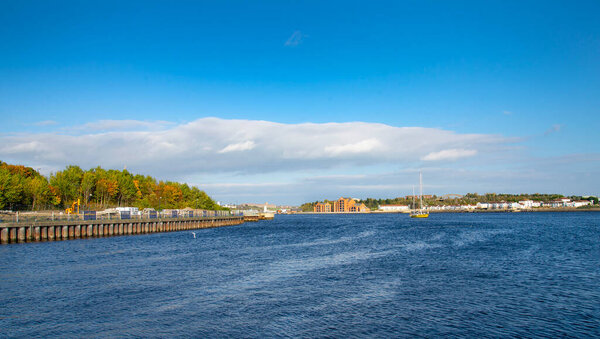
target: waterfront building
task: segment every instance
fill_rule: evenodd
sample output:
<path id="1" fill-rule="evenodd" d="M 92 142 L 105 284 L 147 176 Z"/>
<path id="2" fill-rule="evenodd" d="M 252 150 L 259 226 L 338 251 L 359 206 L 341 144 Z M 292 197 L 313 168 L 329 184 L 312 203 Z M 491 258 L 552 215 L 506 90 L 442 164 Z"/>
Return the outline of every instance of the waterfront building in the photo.
<path id="1" fill-rule="evenodd" d="M 520 203 L 523 207 L 524 208 L 532 208 L 533 202 L 532 200 L 521 200 L 523 201 L 519 201 L 519 205 Z"/>
<path id="2" fill-rule="evenodd" d="M 556 200 L 552 201 L 549 203 L 550 205 L 549 207 L 557 208 L 564 207 L 571 207 L 570 205 L 572 204 L 571 200 L 567 198 L 563 198 Z"/>
<path id="3" fill-rule="evenodd" d="M 365 206 L 364 203 L 359 204 L 358 205 L 356 199 L 346 198 L 341 197 L 333 203 L 333 212 L 366 212 L 371 210 Z"/>
<path id="4" fill-rule="evenodd" d="M 520 209 L 524 208 L 524 206 L 518 202 L 509 202 L 508 204 L 508 208 L 511 209 Z"/>
<path id="5" fill-rule="evenodd" d="M 327 203 L 323 203 L 319 202 L 314 207 L 314 212 L 319 213 L 326 213 L 331 212 L 331 204 Z"/>
<path id="6" fill-rule="evenodd" d="M 509 205 L 507 202 L 494 202 L 492 203 L 491 204 L 491 208 L 494 209 L 508 209 Z"/>
<path id="7" fill-rule="evenodd" d="M 407 205 L 379 205 L 379 210 L 381 210 L 387 212 L 400 212 L 404 211 L 408 212 L 409 210 L 409 206 Z"/>
<path id="8" fill-rule="evenodd" d="M 334 202 L 333 207 L 333 211 L 336 212 L 348 212 L 347 208 L 352 200 L 353 199 L 340 197 L 339 199 Z"/>
<path id="9" fill-rule="evenodd" d="M 585 200 L 581 200 L 579 201 L 573 201 L 572 203 L 572 207 L 578 208 L 579 207 L 591 205 L 591 201 Z"/>
<path id="10" fill-rule="evenodd" d="M 487 209 L 491 208 L 491 204 L 487 202 L 478 202 L 476 205 L 478 209 Z"/>

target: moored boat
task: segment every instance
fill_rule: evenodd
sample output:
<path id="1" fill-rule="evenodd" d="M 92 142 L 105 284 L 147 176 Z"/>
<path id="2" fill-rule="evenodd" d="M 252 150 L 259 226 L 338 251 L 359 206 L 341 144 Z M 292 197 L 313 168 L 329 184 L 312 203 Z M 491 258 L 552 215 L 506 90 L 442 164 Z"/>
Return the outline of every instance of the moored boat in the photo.
<path id="1" fill-rule="evenodd" d="M 428 218 L 429 216 L 429 212 L 425 209 L 423 208 L 422 195 L 423 197 L 422 190 L 422 175 L 420 172 L 419 174 L 420 189 L 419 200 L 419 205 L 420 203 L 419 209 L 415 209 L 411 210 L 410 215 L 411 218 Z M 413 187 L 413 208 L 414 206 L 414 185 Z"/>

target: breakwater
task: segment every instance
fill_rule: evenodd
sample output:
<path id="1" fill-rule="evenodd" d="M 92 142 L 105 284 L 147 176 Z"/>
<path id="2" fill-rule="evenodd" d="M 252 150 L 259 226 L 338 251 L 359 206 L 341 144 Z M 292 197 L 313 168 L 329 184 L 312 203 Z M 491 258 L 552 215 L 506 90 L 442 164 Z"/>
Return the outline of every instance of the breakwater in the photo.
<path id="1" fill-rule="evenodd" d="M 43 241 L 52 241 L 99 237 L 130 235 L 163 232 L 167 232 L 236 225 L 244 222 L 244 216 L 215 216 L 210 217 L 165 218 L 155 219 L 96 220 L 49 221 L 18 223 L 6 223 L 0 224 L 0 243 L 4 244 Z"/>

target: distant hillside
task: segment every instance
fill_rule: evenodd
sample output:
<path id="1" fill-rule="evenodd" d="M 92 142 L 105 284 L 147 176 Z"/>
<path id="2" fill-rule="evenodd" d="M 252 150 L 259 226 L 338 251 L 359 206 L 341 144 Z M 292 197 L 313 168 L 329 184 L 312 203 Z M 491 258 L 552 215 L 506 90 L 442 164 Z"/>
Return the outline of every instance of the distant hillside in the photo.
<path id="1" fill-rule="evenodd" d="M 11 165 L 0 161 L 0 210 L 8 209 L 15 210 L 36 210 L 68 207 L 79 198 L 82 206 L 88 209 L 101 209 L 118 206 L 133 206 L 141 208 L 151 207 L 157 209 L 190 207 L 199 209 L 216 210 L 221 209 L 207 194 L 196 187 L 190 187 L 186 184 L 158 181 L 153 177 L 130 173 L 126 170 L 108 170 L 98 167 L 84 171 L 80 167 L 72 165 L 61 171 L 51 174 L 48 179 L 32 168 L 20 165 Z"/>

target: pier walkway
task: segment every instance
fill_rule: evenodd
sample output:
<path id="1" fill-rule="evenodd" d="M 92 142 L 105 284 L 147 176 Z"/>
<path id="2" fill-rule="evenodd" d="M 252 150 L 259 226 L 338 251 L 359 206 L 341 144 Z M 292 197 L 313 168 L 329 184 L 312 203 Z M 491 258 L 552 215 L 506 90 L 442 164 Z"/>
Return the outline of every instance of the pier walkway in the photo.
<path id="1" fill-rule="evenodd" d="M 146 219 L 102 220 L 86 220 L 34 221 L 14 223 L 0 223 L 0 243 L 4 244 L 13 243 L 65 240 L 98 237 L 116 236 L 188 230 L 217 227 L 243 224 L 244 216 L 211 216 L 209 217 L 193 217 Z"/>

